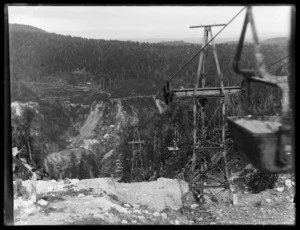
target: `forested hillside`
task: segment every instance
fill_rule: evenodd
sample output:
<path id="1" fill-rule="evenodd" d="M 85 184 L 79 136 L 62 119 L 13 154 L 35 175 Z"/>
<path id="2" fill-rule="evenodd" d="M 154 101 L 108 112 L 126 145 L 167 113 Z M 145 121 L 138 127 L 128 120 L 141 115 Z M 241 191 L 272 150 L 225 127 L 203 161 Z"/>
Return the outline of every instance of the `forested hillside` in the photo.
<path id="1" fill-rule="evenodd" d="M 101 89 L 110 91 L 114 96 L 119 97 L 133 95 L 155 94 L 160 88 L 163 82 L 171 76 L 200 49 L 200 45 L 163 43 L 154 44 L 112 40 L 99 40 L 59 35 L 45 32 L 36 28 L 23 25 L 18 25 L 12 24 L 10 30 L 10 54 L 11 76 L 12 84 L 15 84 L 16 79 L 26 82 L 43 82 L 52 79 L 51 81 L 62 79 L 73 85 L 83 84 L 90 82 Z M 238 83 L 239 79 L 233 72 L 231 66 L 232 61 L 235 50 L 235 45 L 224 43 L 217 45 L 218 55 L 221 68 L 224 75 L 225 85 L 234 85 Z M 180 86 L 187 87 L 193 85 L 197 67 L 198 58 L 194 58 L 196 59 L 176 77 L 174 82 L 175 86 Z M 287 44 L 282 43 L 277 45 L 267 43 L 262 47 L 268 64 L 284 56 L 287 52 Z M 254 66 L 253 47 L 248 43 L 244 48 L 243 55 L 241 62 L 241 67 L 250 68 Z M 216 73 L 213 60 L 212 52 L 208 52 L 207 70 L 208 78 L 208 85 L 213 85 L 217 84 Z M 24 98 L 13 98 L 18 94 L 12 93 L 13 99 L 24 100 Z M 124 89 L 128 82 L 131 84 Z"/>
<path id="2" fill-rule="evenodd" d="M 133 126 L 139 125 L 141 139 L 147 140 L 143 149 L 144 169 L 145 177 L 137 180 L 148 179 L 157 173 L 165 177 L 175 177 L 183 168 L 190 169 L 187 163 L 192 153 L 190 146 L 192 142 L 191 127 L 190 104 L 178 100 L 173 103 L 167 113 L 159 114 L 153 99 L 145 96 L 156 95 L 166 81 L 199 50 L 202 46 L 178 42 L 167 42 L 154 44 L 125 41 L 88 39 L 54 34 L 33 27 L 21 25 L 10 25 L 9 43 L 10 60 L 11 100 L 14 104 L 12 142 L 18 149 L 22 149 L 26 158 L 33 154 L 32 161 L 41 166 L 47 157 L 49 163 L 48 172 L 57 177 L 71 177 L 86 178 L 102 176 L 115 172 L 117 163 L 121 162 L 122 174 L 128 181 L 142 175 L 139 168 L 133 168 L 132 150 L 128 142 L 133 139 Z M 257 85 L 252 90 L 250 104 L 246 109 L 245 113 L 272 115 L 280 112 L 280 92 L 275 88 Z M 232 71 L 232 63 L 237 44 L 216 44 L 221 70 L 223 74 L 225 86 L 239 85 L 242 79 Z M 189 88 L 194 86 L 198 63 L 198 56 L 172 80 L 171 86 Z M 266 42 L 261 45 L 267 65 L 287 55 L 287 44 L 283 42 L 274 44 Z M 211 47 L 209 45 L 206 66 L 206 86 L 217 86 L 219 82 Z M 169 154 L 166 147 L 172 143 L 173 127 L 175 123 L 179 125 L 180 143 L 183 149 L 179 157 L 173 156 L 168 161 Z M 250 42 L 244 45 L 240 68 L 254 68 L 254 49 Z M 242 104 L 242 100 L 227 98 L 227 115 L 242 115 L 233 110 L 238 103 Z M 269 69 L 272 74 L 286 74 L 286 65 L 281 63 Z M 18 116 L 18 110 L 22 107 L 25 112 L 26 117 Z M 217 129 L 219 125 L 217 115 L 212 124 Z M 211 111 L 207 111 L 208 119 L 213 116 L 213 107 Z M 29 101 L 37 102 L 31 109 Z M 55 161 L 62 158 L 60 162 Z"/>

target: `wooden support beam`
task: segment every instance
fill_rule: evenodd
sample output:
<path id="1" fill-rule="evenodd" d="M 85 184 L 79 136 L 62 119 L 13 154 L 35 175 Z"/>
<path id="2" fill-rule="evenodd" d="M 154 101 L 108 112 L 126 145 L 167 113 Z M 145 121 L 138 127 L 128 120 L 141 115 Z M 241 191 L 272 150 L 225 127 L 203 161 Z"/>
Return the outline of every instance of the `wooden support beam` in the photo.
<path id="1" fill-rule="evenodd" d="M 224 147 L 196 147 L 195 150 L 219 150 L 224 149 Z"/>
<path id="2" fill-rule="evenodd" d="M 209 25 L 205 25 L 195 26 L 191 26 L 188 28 L 196 28 L 209 27 L 220 26 L 224 26 L 227 24 L 213 24 Z"/>
<path id="3" fill-rule="evenodd" d="M 219 97 L 223 96 L 221 87 L 208 87 L 204 88 L 198 88 L 197 92 L 196 93 L 196 97 Z M 194 89 L 189 88 L 187 89 L 174 89 L 173 92 L 173 96 L 176 97 L 193 97 L 194 95 Z M 237 94 L 241 92 L 242 90 L 243 89 L 239 86 L 234 86 L 232 87 L 224 87 L 224 93 L 227 94 Z"/>
<path id="4" fill-rule="evenodd" d="M 143 140 L 139 141 L 128 141 L 128 144 L 145 144 L 145 141 Z"/>
<path id="5" fill-rule="evenodd" d="M 199 185 L 195 185 L 195 188 L 198 189 L 213 188 L 226 188 L 230 186 L 226 184 L 222 185 L 202 185 L 204 186 Z"/>

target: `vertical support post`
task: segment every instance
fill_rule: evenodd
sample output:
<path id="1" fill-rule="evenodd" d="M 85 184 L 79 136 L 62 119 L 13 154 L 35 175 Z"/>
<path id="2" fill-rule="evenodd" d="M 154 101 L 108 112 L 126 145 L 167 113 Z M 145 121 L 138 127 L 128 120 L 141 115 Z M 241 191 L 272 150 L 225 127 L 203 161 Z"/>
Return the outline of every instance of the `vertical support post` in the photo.
<path id="1" fill-rule="evenodd" d="M 209 47 L 205 47 L 203 50 L 203 57 L 201 73 L 201 79 L 202 77 L 201 81 L 202 85 L 201 83 L 201 88 L 204 88 L 205 86 L 206 81 L 205 76 L 205 65 L 207 57 L 207 48 Z M 205 27 L 204 32 L 205 41 L 205 45 L 207 44 L 208 40 L 209 32 L 211 29 L 210 27 Z"/>
<path id="2" fill-rule="evenodd" d="M 135 151 L 134 144 L 132 144 L 132 152 L 131 165 L 132 163 L 131 172 L 131 181 L 133 179 L 132 176 L 133 170 L 134 170 L 135 156 Z"/>
<path id="3" fill-rule="evenodd" d="M 227 155 L 227 153 L 225 149 L 225 133 L 226 115 L 226 111 L 225 96 L 224 89 L 223 76 L 221 72 L 217 55 L 216 47 L 215 46 L 214 41 L 212 41 L 212 46 L 218 74 L 220 81 L 221 93 L 222 91 L 223 97 L 219 100 L 221 100 L 222 108 L 222 117 L 221 115 L 222 123 L 222 142 L 223 152 L 223 156 L 225 167 L 225 173 L 226 179 L 229 183 L 230 190 L 232 194 L 233 199 L 233 203 L 234 205 L 237 204 L 237 198 L 232 185 L 231 184 L 230 178 L 228 170 Z M 211 37 L 213 37 L 212 31 L 210 31 Z"/>
<path id="4" fill-rule="evenodd" d="M 217 71 L 220 81 L 220 85 L 222 94 L 224 95 L 224 89 L 223 76 L 221 72 L 219 63 L 217 54 L 216 47 L 213 39 L 212 42 L 212 46 L 214 57 L 216 63 Z M 212 31 L 210 29 L 210 34 L 212 38 L 213 36 Z"/>
<path id="5" fill-rule="evenodd" d="M 197 136 L 197 120 L 196 118 L 197 114 L 197 110 L 196 99 L 194 96 L 193 103 L 193 149 L 192 166 L 192 171 L 194 174 L 196 159 L 196 152 Z"/>
<path id="6" fill-rule="evenodd" d="M 141 166 L 143 174 L 144 182 L 145 180 L 145 176 L 143 164 L 142 153 L 142 147 L 140 138 L 137 127 L 136 126 L 135 130 L 137 134 L 139 145 L 139 149 L 141 162 Z"/>
<path id="7" fill-rule="evenodd" d="M 200 52 L 200 55 L 198 67 L 197 74 L 194 91 L 193 104 L 193 150 L 192 167 L 192 171 L 194 174 L 196 159 L 196 153 L 197 135 L 197 107 L 196 96 L 195 96 L 198 89 L 199 82 L 202 70 L 204 63 L 204 53 L 206 49 L 205 49 Z M 205 46 L 208 40 L 208 34 L 207 27 L 205 27 L 202 44 L 202 46 Z M 202 87 L 203 85 L 203 80 L 202 82 Z M 204 77 L 205 76 L 203 76 L 202 81 Z M 204 83 L 205 85 L 205 80 Z"/>
<path id="8" fill-rule="evenodd" d="M 193 126 L 194 130 L 193 141 L 193 151 L 192 168 L 192 172 L 194 173 L 196 162 L 196 156 L 197 134 L 197 129 L 198 131 L 197 122 L 197 110 L 196 91 L 197 93 L 200 78 L 201 76 L 201 88 L 205 88 L 205 62 L 207 50 L 206 46 L 200 54 L 199 64 L 198 66 L 197 75 L 194 92 L 193 105 L 193 120 Z M 201 125 L 200 123 L 201 131 L 201 138 L 200 136 L 201 144 L 203 141 L 203 137 L 205 126 L 204 124 L 205 120 L 205 115 L 204 106 L 200 104 L 200 111 Z M 210 27 L 204 27 L 204 32 L 202 46 L 204 46 L 207 44 Z M 203 180 L 204 179 L 200 178 L 200 201 L 202 204 L 203 200 L 204 191 L 203 188 Z M 200 163 L 200 170 L 203 171 L 205 167 L 203 160 L 201 160 Z"/>

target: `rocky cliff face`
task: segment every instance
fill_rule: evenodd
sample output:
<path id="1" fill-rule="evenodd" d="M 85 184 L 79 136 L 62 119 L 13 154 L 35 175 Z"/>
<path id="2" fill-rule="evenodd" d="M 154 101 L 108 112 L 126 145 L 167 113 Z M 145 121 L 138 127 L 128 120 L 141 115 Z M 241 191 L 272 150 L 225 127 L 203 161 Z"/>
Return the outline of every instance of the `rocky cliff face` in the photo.
<path id="1" fill-rule="evenodd" d="M 56 107 L 49 113 L 45 113 L 44 105 L 40 106 L 37 102 L 31 102 L 27 103 L 15 102 L 11 103 L 12 113 L 12 124 L 15 128 L 19 124 L 16 120 L 25 119 L 23 111 L 27 108 L 35 110 L 33 114 L 34 118 L 29 125 L 31 132 L 35 132 L 38 138 L 32 138 L 31 146 L 37 146 L 43 144 L 44 148 L 40 148 L 40 152 L 33 152 L 33 154 L 39 154 L 43 158 L 42 165 L 49 174 L 56 178 L 92 178 L 102 176 L 115 175 L 117 166 L 116 161 L 120 162 L 124 150 L 121 146 L 131 147 L 127 145 L 127 140 L 131 134 L 130 128 L 140 123 L 139 114 L 139 109 L 132 105 L 118 99 L 111 101 L 104 101 L 94 102 L 89 106 L 82 104 L 73 104 L 65 102 L 56 102 Z M 60 115 L 60 121 L 65 120 L 64 124 L 66 128 L 63 130 L 59 130 L 59 123 L 56 122 L 52 128 L 50 118 L 55 120 L 58 112 Z M 54 135 L 62 143 L 59 147 L 54 139 L 52 142 L 49 136 Z M 19 150 L 24 146 L 18 145 Z M 43 127 L 38 130 L 34 127 Z M 37 143 L 42 140 L 46 143 Z"/>
<path id="2" fill-rule="evenodd" d="M 120 152 L 116 151 L 117 147 L 124 142 L 124 130 L 133 124 L 133 119 L 127 112 L 123 110 L 120 102 L 115 103 L 105 102 L 98 102 L 91 107 L 89 114 L 86 115 L 86 118 L 80 127 L 78 135 L 70 138 L 69 141 L 69 145 L 62 151 L 51 153 L 45 158 L 44 164 L 47 170 L 58 177 L 70 177 L 70 178 L 83 176 L 93 178 L 102 174 L 114 173 L 114 167 L 115 162 L 120 156 Z"/>

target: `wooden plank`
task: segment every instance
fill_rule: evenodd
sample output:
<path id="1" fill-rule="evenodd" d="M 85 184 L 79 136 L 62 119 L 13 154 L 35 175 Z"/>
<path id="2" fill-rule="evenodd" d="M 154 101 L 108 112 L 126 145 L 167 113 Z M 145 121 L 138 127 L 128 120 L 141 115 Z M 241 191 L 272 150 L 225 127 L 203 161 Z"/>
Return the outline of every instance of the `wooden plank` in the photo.
<path id="1" fill-rule="evenodd" d="M 198 88 L 197 93 L 196 91 L 196 96 L 202 96 L 209 97 L 222 96 L 222 91 L 221 87 L 214 87 L 208 88 Z M 173 90 L 174 94 L 174 97 L 193 97 L 194 95 L 194 89 L 175 89 Z M 239 87 L 224 87 L 224 93 L 227 94 L 237 94 L 241 92 L 243 88 Z"/>
<path id="2" fill-rule="evenodd" d="M 128 141 L 128 144 L 143 144 L 146 142 L 143 140 L 139 141 Z"/>
<path id="3" fill-rule="evenodd" d="M 172 146 L 168 147 L 167 147 L 169 151 L 179 151 L 179 148 L 177 147 L 173 148 L 175 147 Z"/>
<path id="4" fill-rule="evenodd" d="M 209 27 L 223 26 L 227 25 L 225 24 L 213 24 L 209 25 L 205 25 L 195 26 L 191 26 L 188 28 L 196 28 Z"/>

